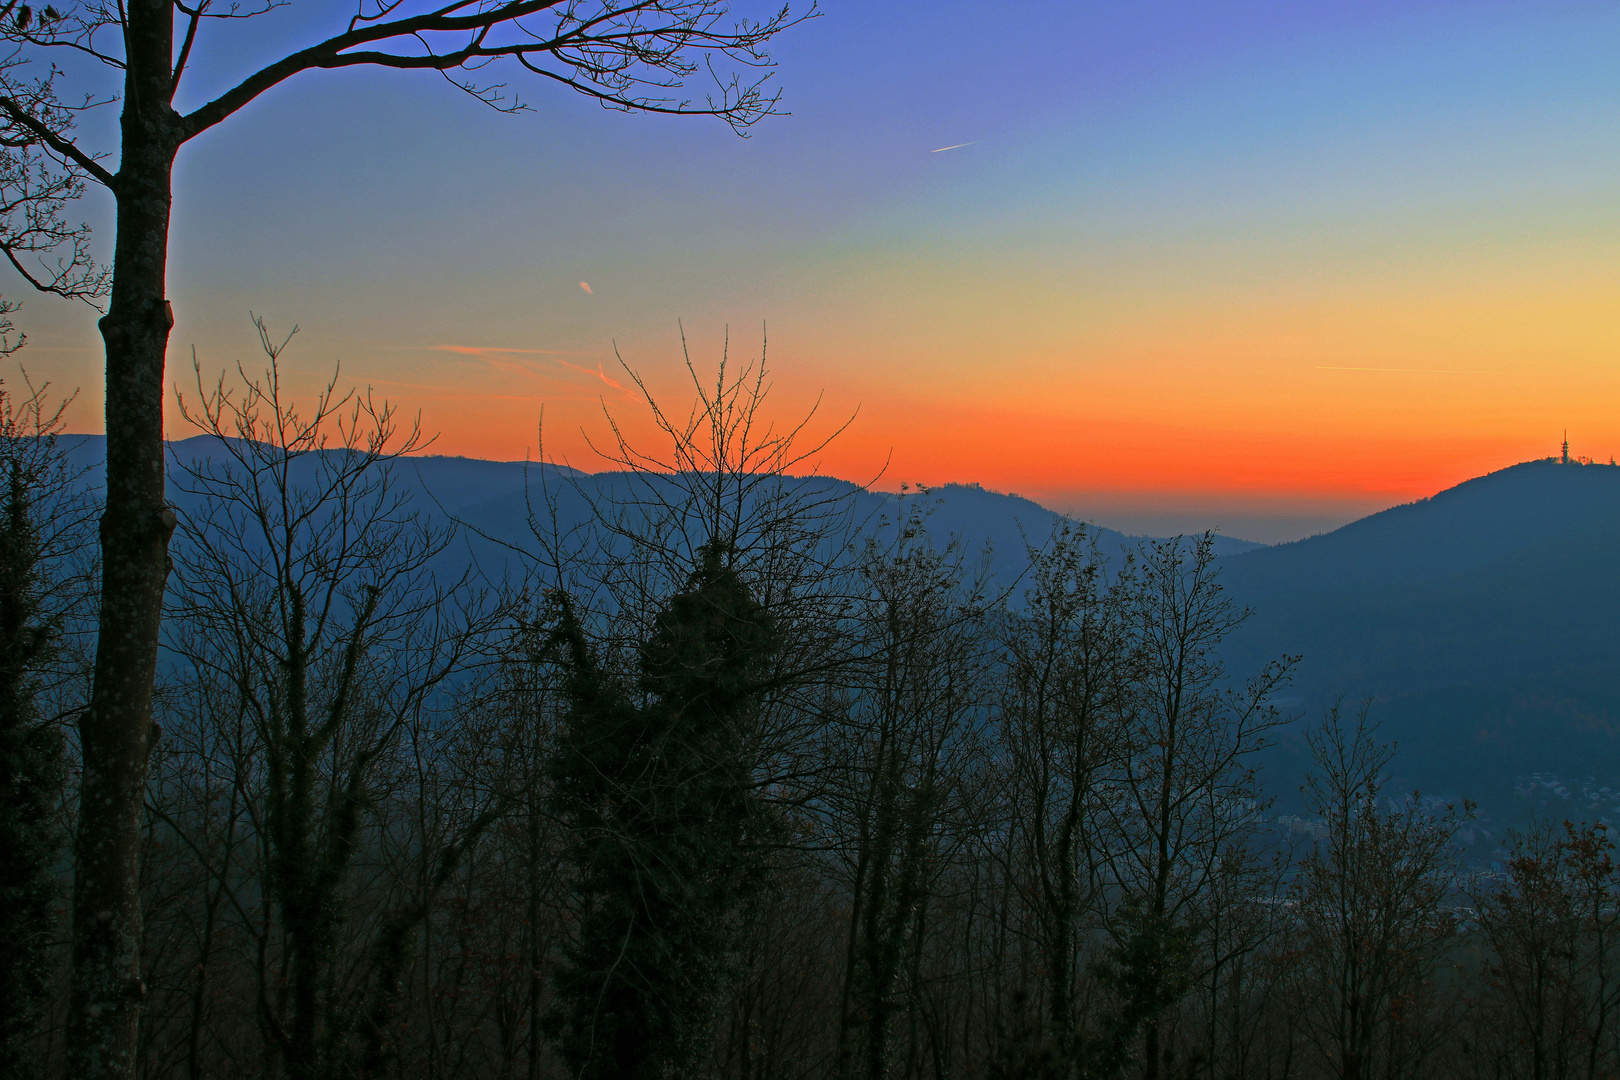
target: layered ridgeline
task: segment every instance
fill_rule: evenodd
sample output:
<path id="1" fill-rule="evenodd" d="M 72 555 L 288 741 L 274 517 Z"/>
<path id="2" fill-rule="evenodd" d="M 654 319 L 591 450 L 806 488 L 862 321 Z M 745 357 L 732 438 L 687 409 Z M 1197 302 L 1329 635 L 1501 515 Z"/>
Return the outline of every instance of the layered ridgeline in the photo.
<path id="1" fill-rule="evenodd" d="M 1620 511 L 1620 467 L 1539 461 L 1513 466 L 1309 539 L 1271 547 L 1219 536 L 1223 581 L 1254 616 L 1229 644 L 1232 670 L 1249 671 L 1284 652 L 1303 656 L 1289 707 L 1309 720 L 1334 699 L 1372 699 L 1385 736 L 1400 743 L 1399 782 L 1440 796 L 1476 799 L 1489 815 L 1514 817 L 1529 810 L 1586 819 L 1603 812 L 1620 820 Z M 425 512 L 457 518 L 467 526 L 445 560 L 475 561 L 486 574 L 499 578 L 519 564 L 518 550 L 534 550 L 530 514 L 548 515 L 542 496 L 551 492 L 563 527 L 588 515 L 585 497 L 626 492 L 623 474 L 427 455 L 398 462 L 395 480 Z M 938 544 L 955 537 L 974 558 L 987 553 L 998 583 L 1014 582 L 1025 566 L 1025 540 L 1041 543 L 1062 518 L 1032 501 L 970 485 L 945 485 L 927 494 L 928 526 Z M 842 480 L 804 479 L 828 495 L 849 495 L 851 517 L 869 525 L 896 515 L 895 496 L 868 492 Z M 1298 745 L 1286 732 L 1265 772 L 1286 803 L 1304 767 Z M 172 444 L 176 466 L 219 453 L 219 444 L 198 437 Z M 72 455 L 95 476 L 104 441 L 88 436 L 68 440 Z M 1097 527 L 1098 547 L 1110 557 L 1143 539 Z"/>
<path id="2" fill-rule="evenodd" d="M 588 498 L 610 502 L 633 491 L 624 473 L 589 473 L 563 466 L 426 455 L 401 459 L 393 468 L 394 483 L 422 511 L 463 522 L 458 557 L 475 559 L 491 576 L 500 574 L 503 565 L 519 561 L 514 552 L 536 547 L 530 520 L 549 523 L 548 498 L 555 500 L 559 524 L 565 529 L 589 516 Z M 1027 563 L 1026 543 L 1043 544 L 1063 517 L 1021 496 L 998 493 L 972 484 L 948 484 L 918 497 L 936 544 L 956 540 L 970 560 L 987 557 L 997 581 L 1015 583 Z M 867 491 L 850 482 L 822 477 L 798 480 L 824 498 L 850 497 L 845 509 L 852 521 L 869 526 L 896 516 L 896 495 Z M 221 455 L 218 441 L 208 435 L 171 443 L 170 497 L 183 511 L 190 500 L 176 477 L 190 463 Z M 103 436 L 66 436 L 62 444 L 94 483 L 104 456 Z M 1110 558 L 1144 539 L 1100 527 L 1094 531 L 1101 550 Z M 1263 545 L 1235 538 L 1217 537 L 1215 552 L 1226 556 L 1260 549 Z"/>
<path id="3" fill-rule="evenodd" d="M 1620 467 L 1550 460 L 1515 465 L 1319 536 L 1223 561 L 1223 581 L 1256 614 L 1230 643 L 1236 669 L 1284 651 L 1303 656 L 1295 684 L 1299 708 L 1311 714 L 1340 695 L 1352 702 L 1370 697 L 1383 735 L 1401 746 L 1396 764 L 1403 785 L 1444 797 L 1477 799 L 1488 815 L 1518 818 L 1529 812 L 1591 820 L 1600 814 L 1620 817 Z M 1289 755 L 1286 743 L 1274 760 L 1278 774 L 1289 772 Z"/>
<path id="4" fill-rule="evenodd" d="M 401 463 L 401 470 L 451 514 L 488 538 L 532 547 L 531 512 L 544 519 L 549 515 L 541 502 L 546 493 L 555 496 L 563 524 L 580 519 L 588 512 L 580 493 L 609 498 L 629 490 L 624 473 L 588 474 L 564 468 L 446 457 L 417 457 Z M 1064 517 L 1018 495 L 1002 494 L 975 485 L 948 484 L 916 496 L 937 545 L 955 540 L 970 559 L 986 557 L 998 582 L 1014 582 L 1027 564 L 1027 544 L 1043 544 Z M 828 497 L 849 496 L 851 520 L 868 525 L 896 516 L 896 495 L 867 491 L 850 482 L 812 476 L 799 481 Z M 1110 557 L 1142 540 L 1107 528 L 1097 528 L 1098 547 Z M 1222 555 L 1244 553 L 1264 546 L 1248 541 L 1218 536 L 1216 551 Z M 177 452 L 186 453 L 190 444 L 181 444 Z"/>
<path id="5" fill-rule="evenodd" d="M 1440 796 L 1477 800 L 1486 819 L 1519 818 L 1529 811 L 1588 818 L 1620 815 L 1620 467 L 1539 461 L 1516 465 L 1308 540 L 1270 547 L 1218 536 L 1224 582 L 1254 616 L 1230 643 L 1231 669 L 1248 672 L 1284 652 L 1303 656 L 1290 705 L 1310 722 L 1328 702 L 1371 697 L 1385 737 L 1399 742 L 1400 783 Z M 487 536 L 520 545 L 529 541 L 528 516 L 542 474 L 520 464 L 426 456 L 410 460 L 402 471 L 442 506 Z M 946 485 L 930 492 L 928 526 L 939 544 L 952 536 L 974 553 L 988 548 L 997 581 L 1010 582 L 1024 570 L 1025 538 L 1041 543 L 1061 517 L 1028 500 L 967 485 Z M 1305 766 L 1298 745 L 1285 735 L 1266 772 L 1286 804 Z M 623 476 L 574 474 L 572 483 L 551 483 L 564 519 L 584 514 L 575 484 L 606 494 L 624 482 Z M 812 482 L 853 495 L 855 516 L 870 522 L 894 513 L 894 497 L 819 478 Z M 1142 540 L 1097 527 L 1098 547 L 1110 556 Z M 201 451 L 194 442 L 177 444 L 179 454 Z"/>

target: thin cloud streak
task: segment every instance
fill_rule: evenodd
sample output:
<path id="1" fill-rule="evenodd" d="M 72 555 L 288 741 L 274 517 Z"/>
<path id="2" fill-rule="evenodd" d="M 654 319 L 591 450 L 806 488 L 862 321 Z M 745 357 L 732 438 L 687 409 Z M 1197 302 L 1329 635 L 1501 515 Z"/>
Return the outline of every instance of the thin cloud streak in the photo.
<path id="1" fill-rule="evenodd" d="M 622 383 L 607 375 L 600 360 L 594 369 L 564 360 L 565 356 L 591 358 L 594 353 L 553 350 L 450 345 L 431 346 L 434 351 L 442 351 L 479 358 L 496 369 L 535 379 L 543 378 L 541 373 L 503 357 L 510 356 L 543 356 L 564 368 L 599 380 L 608 387 L 631 396 Z"/>
<path id="2" fill-rule="evenodd" d="M 967 142 L 938 148 L 930 151 L 930 153 L 938 153 L 965 147 L 978 144 L 979 139 Z"/>
<path id="3" fill-rule="evenodd" d="M 622 384 L 606 375 L 600 361 L 594 371 L 588 368 L 558 360 L 559 364 L 581 373 L 597 377 L 606 385 L 621 392 L 627 392 Z"/>

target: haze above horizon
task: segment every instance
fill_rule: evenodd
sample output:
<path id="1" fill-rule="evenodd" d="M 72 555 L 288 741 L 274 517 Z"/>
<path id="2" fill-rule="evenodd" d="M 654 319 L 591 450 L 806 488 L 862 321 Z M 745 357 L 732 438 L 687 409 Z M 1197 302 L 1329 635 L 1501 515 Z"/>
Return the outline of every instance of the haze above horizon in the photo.
<path id="1" fill-rule="evenodd" d="M 607 113 L 567 91 L 535 95 L 528 115 L 500 116 L 429 76 L 369 71 L 326 73 L 284 85 L 181 154 L 173 235 L 171 379 L 185 389 L 193 346 L 206 373 L 258 361 L 248 310 L 301 334 L 284 358 L 294 387 L 312 392 L 336 365 L 439 431 L 436 452 L 512 460 L 533 453 L 543 405 L 548 453 L 586 469 L 598 468 L 579 430 L 602 431 L 601 404 L 640 427 L 614 348 L 664 401 L 685 401 L 678 320 L 700 371 L 713 367 L 729 331 L 733 357 L 757 355 L 764 326 L 783 419 L 821 402 L 825 429 L 860 411 L 817 465 L 852 480 L 975 482 L 1132 532 L 1161 534 L 1219 525 L 1228 535 L 1269 542 L 1309 535 L 1507 465 L 1552 454 L 1567 427 L 1573 452 L 1602 460 L 1620 450 L 1620 197 L 1620 73 L 1611 61 L 1620 8 L 1593 2 L 1288 3 L 1278 0 L 983 4 L 895 2 L 874 10 L 835 0 L 775 44 L 785 109 L 741 141 L 719 122 Z M 70 417 L 75 431 L 100 431 L 101 348 L 91 310 L 13 288 L 31 376 L 82 391 Z M 209 28 L 243 61 L 308 40 L 321 13 L 294 5 L 245 24 Z M 97 191 L 86 200 L 102 256 L 111 252 L 110 206 Z M 86 116 L 88 134 L 116 125 L 115 106 Z M 197 97 L 224 83 L 224 69 L 198 72 Z M 191 433 L 171 409 L 170 436 Z"/>

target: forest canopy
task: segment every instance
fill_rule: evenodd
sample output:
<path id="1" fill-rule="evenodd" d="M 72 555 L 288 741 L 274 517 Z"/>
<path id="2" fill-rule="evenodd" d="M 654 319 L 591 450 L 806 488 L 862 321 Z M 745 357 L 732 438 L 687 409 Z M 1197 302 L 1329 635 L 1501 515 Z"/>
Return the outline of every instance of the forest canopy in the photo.
<path id="1" fill-rule="evenodd" d="M 673 410 L 645 396 L 663 445 L 603 444 L 623 482 L 566 493 L 567 473 L 536 473 L 531 538 L 504 576 L 451 559 L 458 524 L 414 502 L 396 474 L 422 437 L 381 400 L 333 384 L 310 405 L 287 399 L 276 340 L 265 330 L 266 371 L 237 385 L 200 383 L 181 405 L 218 450 L 175 470 L 180 499 L 143 837 L 143 970 L 138 1067 L 142 1076 L 1027 1077 L 1599 1075 L 1615 1066 L 1614 846 L 1602 826 L 1544 824 L 1512 838 L 1505 874 L 1465 871 L 1455 835 L 1470 811 L 1388 789 L 1392 756 L 1367 708 L 1340 707 L 1310 725 L 1305 819 L 1273 815 L 1254 758 L 1292 718 L 1277 709 L 1294 661 L 1229 672 L 1219 645 L 1248 615 L 1224 594 L 1208 536 L 1144 543 L 1128 557 L 1106 557 L 1078 522 L 1030 542 L 1027 572 L 1008 588 L 986 574 L 987 555 L 931 533 L 929 492 L 907 487 L 876 520 L 801 472 L 823 444 L 810 423 L 774 419 L 763 359 L 694 378 L 691 406 Z M 7 637 L 0 787 L 9 858 L 0 967 L 6 1070 L 21 1077 L 62 1067 L 66 897 L 77 764 L 61 726 L 86 691 L 81 639 L 90 590 L 70 554 L 85 528 L 43 398 L 7 399 L 0 625 Z"/>

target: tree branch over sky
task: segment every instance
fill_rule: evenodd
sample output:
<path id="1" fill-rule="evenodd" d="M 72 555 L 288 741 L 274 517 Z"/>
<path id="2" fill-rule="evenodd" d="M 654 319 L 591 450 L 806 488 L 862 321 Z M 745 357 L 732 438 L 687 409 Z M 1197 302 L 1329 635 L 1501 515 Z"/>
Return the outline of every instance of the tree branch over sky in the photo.
<path id="1" fill-rule="evenodd" d="M 772 6 L 759 19 L 738 14 L 727 0 L 465 0 L 450 3 L 362 0 L 339 29 L 239 76 L 219 95 L 183 114 L 173 103 L 219 23 L 258 17 L 291 5 L 281 0 L 103 0 L 38 9 L 14 0 L 0 2 L 0 170 L 0 251 L 34 288 L 93 301 L 111 296 L 100 325 L 106 348 L 107 505 L 103 514 L 100 624 L 91 702 L 78 721 L 84 772 L 76 843 L 72 996 L 69 1018 L 72 1073 L 87 1078 L 131 1076 L 141 995 L 139 878 L 140 828 L 147 760 L 153 741 L 151 705 L 173 513 L 165 504 L 162 408 L 166 349 L 175 316 L 165 294 L 173 167 L 181 146 L 304 70 L 368 66 L 436 72 L 483 104 L 508 113 L 526 108 L 510 79 L 563 85 L 616 110 L 717 117 L 740 133 L 777 109 L 768 44 L 778 33 L 817 13 Z M 111 270 L 91 260 L 88 227 L 66 224 L 61 212 L 92 180 L 111 190 L 118 220 Z M 73 130 L 79 113 L 115 102 L 122 106 L 117 148 L 87 146 Z M 114 85 L 97 84 L 96 71 L 109 74 Z"/>
<path id="2" fill-rule="evenodd" d="M 452 83 L 486 104 L 504 111 L 523 111 L 525 102 L 499 77 L 497 62 L 506 61 L 514 74 L 531 74 L 569 87 L 617 110 L 720 117 L 740 133 L 777 109 L 780 94 L 767 87 L 774 64 L 765 47 L 777 33 L 816 14 L 814 7 L 796 16 L 786 5 L 757 20 L 734 16 L 725 0 L 654 0 L 584 3 L 574 0 L 474 0 L 431 7 L 395 1 L 363 4 L 343 30 L 246 75 L 227 91 L 177 119 L 182 142 L 214 126 L 268 90 L 303 71 L 368 65 L 444 72 Z M 120 8 L 105 4 L 84 5 L 60 16 L 23 16 L 30 8 L 0 5 L 0 37 L 20 47 L 73 50 L 118 70 L 129 70 L 125 50 L 108 42 L 123 35 Z M 1 81 L 0 108 L 26 141 L 42 143 L 105 184 L 112 175 L 64 135 L 66 109 L 53 94 L 61 72 L 53 66 L 43 79 Z M 272 0 L 250 9 L 237 4 L 217 8 L 208 0 L 191 7 L 177 1 L 173 8 L 186 25 L 170 81 L 170 97 L 180 89 L 204 20 L 243 20 L 287 5 Z M 22 68 L 20 52 L 6 71 Z M 729 73 L 715 63 L 717 58 L 734 66 Z M 697 91 L 688 84 L 694 80 L 708 84 Z"/>

